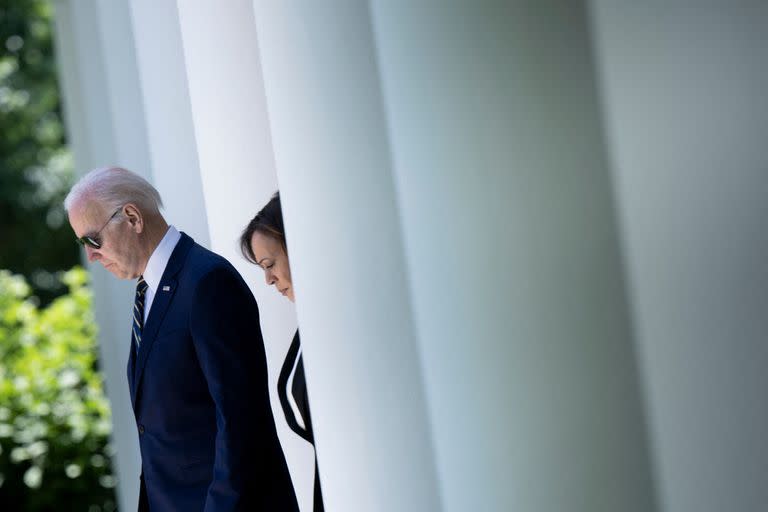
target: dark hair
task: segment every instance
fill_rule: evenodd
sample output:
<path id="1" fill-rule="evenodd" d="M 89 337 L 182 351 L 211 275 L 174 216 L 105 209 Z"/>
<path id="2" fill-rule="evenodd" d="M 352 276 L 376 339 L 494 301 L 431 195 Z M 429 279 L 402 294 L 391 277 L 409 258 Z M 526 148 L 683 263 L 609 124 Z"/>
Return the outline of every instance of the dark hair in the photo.
<path id="1" fill-rule="evenodd" d="M 250 263 L 257 264 L 250 242 L 252 237 L 255 232 L 259 232 L 275 239 L 280 242 L 286 252 L 287 250 L 280 199 L 278 190 L 269 201 L 256 215 L 249 223 L 243 232 L 240 238 L 240 248 L 243 255 Z"/>

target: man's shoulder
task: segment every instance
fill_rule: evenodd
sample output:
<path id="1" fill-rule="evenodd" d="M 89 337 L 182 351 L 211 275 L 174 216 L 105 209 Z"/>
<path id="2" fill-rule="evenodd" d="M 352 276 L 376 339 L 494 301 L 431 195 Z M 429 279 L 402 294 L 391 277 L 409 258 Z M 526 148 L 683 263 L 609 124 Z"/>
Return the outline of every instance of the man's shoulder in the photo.
<path id="1" fill-rule="evenodd" d="M 224 257 L 204 247 L 196 242 L 192 241 L 188 256 L 188 260 L 201 264 L 205 264 L 213 266 L 224 266 L 231 265 Z"/>
<path id="2" fill-rule="evenodd" d="M 183 273 L 188 278 L 195 280 L 199 280 L 209 276 L 213 277 L 217 276 L 230 275 L 236 277 L 239 282 L 242 278 L 237 270 L 227 259 L 195 242 L 193 242 L 189 250 L 184 267 Z"/>

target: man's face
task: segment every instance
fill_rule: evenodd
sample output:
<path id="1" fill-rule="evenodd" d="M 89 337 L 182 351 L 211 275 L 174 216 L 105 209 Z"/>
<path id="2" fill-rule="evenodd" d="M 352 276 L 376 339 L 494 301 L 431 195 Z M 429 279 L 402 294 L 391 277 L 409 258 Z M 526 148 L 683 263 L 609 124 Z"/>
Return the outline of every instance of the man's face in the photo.
<path id="1" fill-rule="evenodd" d="M 97 202 L 83 199 L 71 206 L 69 213 L 69 222 L 77 237 L 89 236 L 97 239 L 100 244 L 100 248 L 94 248 L 88 245 L 83 245 L 89 262 L 98 261 L 107 270 L 120 279 L 136 279 L 144 269 L 145 263 L 142 258 L 139 243 L 138 234 L 122 210 L 112 217 L 115 210 L 108 210 Z"/>

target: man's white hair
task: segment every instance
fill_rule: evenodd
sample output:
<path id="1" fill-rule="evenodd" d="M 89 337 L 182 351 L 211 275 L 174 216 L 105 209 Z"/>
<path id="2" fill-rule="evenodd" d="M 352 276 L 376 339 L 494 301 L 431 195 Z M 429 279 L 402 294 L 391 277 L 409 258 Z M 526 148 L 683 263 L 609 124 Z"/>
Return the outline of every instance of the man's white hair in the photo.
<path id="1" fill-rule="evenodd" d="M 92 170 L 81 178 L 70 190 L 64 201 L 65 210 L 69 213 L 72 206 L 82 199 L 86 198 L 102 205 L 109 210 L 116 209 L 128 203 L 133 203 L 142 211 L 147 213 L 158 212 L 162 206 L 162 200 L 160 195 L 154 187 L 142 177 L 131 171 L 118 167 L 105 167 Z"/>

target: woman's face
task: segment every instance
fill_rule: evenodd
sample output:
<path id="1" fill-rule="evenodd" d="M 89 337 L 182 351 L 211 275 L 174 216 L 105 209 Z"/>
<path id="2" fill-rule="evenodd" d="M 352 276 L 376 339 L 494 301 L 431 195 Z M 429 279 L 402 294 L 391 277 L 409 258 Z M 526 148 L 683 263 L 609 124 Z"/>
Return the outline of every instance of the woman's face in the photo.
<path id="1" fill-rule="evenodd" d="M 257 231 L 252 235 L 250 243 L 251 249 L 257 264 L 264 270 L 267 285 L 274 285 L 279 292 L 286 296 L 289 300 L 294 301 L 294 295 L 288 258 L 285 250 L 280 242 L 275 238 Z"/>

